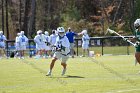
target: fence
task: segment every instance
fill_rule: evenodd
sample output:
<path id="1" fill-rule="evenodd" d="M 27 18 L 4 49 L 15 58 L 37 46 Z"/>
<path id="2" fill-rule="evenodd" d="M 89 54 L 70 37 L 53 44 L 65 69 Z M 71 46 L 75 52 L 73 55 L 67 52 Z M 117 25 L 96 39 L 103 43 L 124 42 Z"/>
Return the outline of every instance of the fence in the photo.
<path id="1" fill-rule="evenodd" d="M 132 53 L 134 53 L 134 47 L 133 47 L 128 43 L 125 41 L 123 41 L 123 39 L 117 36 L 107 36 L 109 37 L 105 36 L 107 37 L 91 37 L 90 40 L 90 45 L 89 43 L 90 49 L 91 51 L 95 51 L 96 53 L 100 53 L 102 55 L 111 54 L 115 55 L 116 54 L 118 55 L 123 54 L 128 55 Z M 81 38 L 76 38 L 75 41 L 75 45 L 76 55 L 78 56 L 82 54 L 82 48 L 81 50 L 82 42 Z M 14 51 L 15 49 L 14 42 L 16 41 L 12 40 L 8 40 L 7 42 L 6 40 L 6 45 L 7 55 L 10 55 L 11 51 Z M 34 39 L 29 39 L 29 43 L 27 47 L 27 52 L 31 57 L 33 54 L 32 52 L 36 50 L 35 48 L 35 44 L 33 40 Z M 125 36 L 125 38 L 130 38 L 134 36 L 132 36 Z"/>

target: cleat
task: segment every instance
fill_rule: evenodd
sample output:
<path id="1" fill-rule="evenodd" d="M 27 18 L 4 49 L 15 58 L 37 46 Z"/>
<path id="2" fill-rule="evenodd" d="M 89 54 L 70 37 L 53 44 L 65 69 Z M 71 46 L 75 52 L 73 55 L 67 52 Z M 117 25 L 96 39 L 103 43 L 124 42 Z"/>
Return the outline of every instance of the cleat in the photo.
<path id="1" fill-rule="evenodd" d="M 51 71 L 49 71 L 46 76 L 51 76 Z"/>
<path id="2" fill-rule="evenodd" d="M 62 74 L 62 76 L 65 75 L 66 71 L 66 69 L 63 69 L 61 76 Z"/>

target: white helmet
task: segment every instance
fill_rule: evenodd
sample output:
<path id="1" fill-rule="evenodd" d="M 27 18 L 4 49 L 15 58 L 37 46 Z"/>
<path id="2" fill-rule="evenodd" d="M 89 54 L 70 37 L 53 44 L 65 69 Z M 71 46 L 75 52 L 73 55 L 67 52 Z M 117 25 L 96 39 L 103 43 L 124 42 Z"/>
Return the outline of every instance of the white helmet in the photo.
<path id="1" fill-rule="evenodd" d="M 65 33 L 65 29 L 62 27 L 58 27 L 57 29 L 58 33 L 62 33 L 60 32 Z"/>
<path id="2" fill-rule="evenodd" d="M 68 30 L 72 28 L 70 27 L 68 27 Z"/>
<path id="3" fill-rule="evenodd" d="M 0 31 L 0 35 L 3 35 L 3 31 Z"/>
<path id="4" fill-rule="evenodd" d="M 137 29 L 140 25 L 140 19 L 136 19 L 134 23 L 134 27 Z"/>
<path id="5" fill-rule="evenodd" d="M 83 30 L 82 33 L 82 34 L 86 35 L 87 34 L 87 30 Z"/>
<path id="6" fill-rule="evenodd" d="M 20 36 L 21 34 L 22 33 L 17 33 L 17 36 Z"/>
<path id="7" fill-rule="evenodd" d="M 65 35 L 65 29 L 62 27 L 58 27 L 57 30 L 59 35 L 62 37 Z"/>
<path id="8" fill-rule="evenodd" d="M 24 31 L 19 32 L 22 34 L 20 35 L 24 35 Z"/>
<path id="9" fill-rule="evenodd" d="M 46 31 L 44 32 L 46 36 L 50 36 L 49 35 L 48 31 Z"/>
<path id="10" fill-rule="evenodd" d="M 42 30 L 38 30 L 37 32 L 37 36 L 38 35 L 42 34 Z"/>

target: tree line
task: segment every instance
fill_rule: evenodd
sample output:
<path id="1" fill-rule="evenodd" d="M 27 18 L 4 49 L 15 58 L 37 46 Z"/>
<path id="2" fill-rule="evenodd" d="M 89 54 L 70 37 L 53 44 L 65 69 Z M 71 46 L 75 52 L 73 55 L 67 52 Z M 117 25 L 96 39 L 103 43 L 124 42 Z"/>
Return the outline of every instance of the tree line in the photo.
<path id="1" fill-rule="evenodd" d="M 55 29 L 59 26 L 63 26 L 67 29 L 69 27 L 71 27 L 75 32 L 79 32 L 83 29 L 87 29 L 89 32 L 90 36 L 104 36 L 106 32 L 106 28 L 109 27 L 125 35 L 132 35 L 133 33 L 133 28 L 134 30 L 133 24 L 134 20 L 139 17 L 140 13 L 140 1 L 138 0 L 1 0 L 0 3 L 1 22 L 0 24 L 1 30 L 3 30 L 8 39 L 14 39 L 16 35 L 16 33 L 22 31 L 20 30 L 24 30 L 26 35 L 30 38 L 34 37 L 36 33 L 36 31 L 40 29 L 44 31 L 48 31 L 51 33 L 51 29 Z"/>

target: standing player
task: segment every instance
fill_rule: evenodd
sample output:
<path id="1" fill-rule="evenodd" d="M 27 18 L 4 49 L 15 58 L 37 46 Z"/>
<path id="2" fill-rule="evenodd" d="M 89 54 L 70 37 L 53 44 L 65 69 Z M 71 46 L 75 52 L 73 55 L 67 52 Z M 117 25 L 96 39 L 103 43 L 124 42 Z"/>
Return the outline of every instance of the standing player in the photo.
<path id="1" fill-rule="evenodd" d="M 45 50 L 46 57 L 49 56 L 50 56 L 50 49 L 51 51 L 50 44 L 50 37 L 48 31 L 45 31 L 45 41 L 46 45 Z"/>
<path id="2" fill-rule="evenodd" d="M 53 30 L 52 29 L 52 34 L 50 36 L 50 46 L 52 51 L 52 48 L 53 48 L 56 41 L 57 36 L 58 38 L 58 33 L 57 32 L 59 31 Z M 54 52 L 53 50 L 51 54 L 51 56 L 52 56 Z"/>
<path id="3" fill-rule="evenodd" d="M 35 58 L 37 58 L 37 59 L 41 57 L 43 53 L 44 47 L 44 39 L 42 35 L 42 31 L 40 29 L 38 32 L 37 30 L 37 35 L 35 36 L 34 41 L 36 44 L 36 46 L 37 54 Z"/>
<path id="4" fill-rule="evenodd" d="M 3 53 L 6 54 L 6 52 L 5 52 L 5 41 L 7 40 L 6 37 L 3 35 L 3 31 L 0 31 L 0 58 L 2 58 L 2 55 Z M 2 53 L 2 52 L 4 52 Z"/>
<path id="5" fill-rule="evenodd" d="M 17 33 L 16 40 L 15 38 L 15 43 L 16 53 L 14 57 L 16 58 L 17 57 L 20 55 L 20 51 L 19 53 L 20 49 L 20 42 L 19 38 L 21 34 L 22 33 Z"/>
<path id="6" fill-rule="evenodd" d="M 83 53 L 83 57 L 85 57 L 85 52 L 87 49 L 88 57 L 89 55 L 89 42 L 90 38 L 88 34 L 87 35 L 87 30 L 83 30 L 82 33 L 83 34 L 82 39 L 82 43 Z"/>
<path id="7" fill-rule="evenodd" d="M 55 49 L 56 52 L 54 53 L 53 58 L 51 62 L 49 72 L 48 70 L 47 76 L 50 76 L 52 74 L 52 70 L 57 59 L 61 60 L 61 64 L 63 67 L 62 74 L 60 75 L 64 75 L 65 74 L 67 65 L 66 62 L 68 60 L 70 51 L 69 46 L 70 48 L 70 44 L 68 39 L 65 35 L 65 29 L 63 27 L 59 27 L 57 28 L 58 34 L 58 36 L 55 43 L 56 48 Z"/>
<path id="8" fill-rule="evenodd" d="M 134 21 L 135 33 L 135 38 L 137 43 L 135 44 L 137 44 L 135 48 L 136 48 L 135 57 L 137 62 L 140 64 L 140 19 L 136 19 L 135 23 Z"/>
<path id="9" fill-rule="evenodd" d="M 51 46 L 55 46 L 54 45 L 56 41 L 56 39 L 58 35 L 57 36 L 57 31 L 56 30 L 52 30 L 52 34 L 50 36 L 50 42 Z"/>
<path id="10" fill-rule="evenodd" d="M 74 57 L 74 37 L 78 35 L 78 34 L 72 31 L 70 27 L 69 26 L 67 33 L 66 31 L 66 35 L 70 43 L 70 53 L 72 57 L 73 59 Z"/>
<path id="11" fill-rule="evenodd" d="M 26 49 L 26 45 L 28 44 L 28 38 L 24 35 L 24 31 L 21 31 L 20 33 L 21 35 L 19 37 L 20 47 L 19 45 L 20 51 L 20 59 L 24 59 L 24 53 Z"/>

